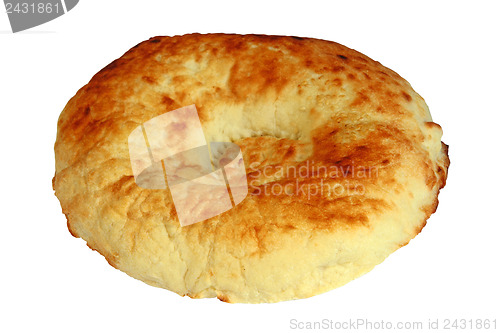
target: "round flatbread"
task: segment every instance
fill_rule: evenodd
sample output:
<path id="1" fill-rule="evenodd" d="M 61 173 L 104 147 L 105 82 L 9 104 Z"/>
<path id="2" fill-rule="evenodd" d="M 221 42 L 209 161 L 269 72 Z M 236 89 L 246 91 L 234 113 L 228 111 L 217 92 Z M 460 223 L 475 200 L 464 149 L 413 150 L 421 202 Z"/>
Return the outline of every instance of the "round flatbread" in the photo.
<path id="1" fill-rule="evenodd" d="M 60 116 L 55 146 L 56 172 L 53 183 L 70 231 L 104 256 L 112 266 L 146 283 L 195 298 L 216 297 L 227 302 L 274 302 L 309 297 L 338 287 L 367 272 L 419 233 L 437 206 L 438 192 L 445 184 L 449 162 L 446 145 L 441 142 L 442 130 L 432 119 L 424 101 L 399 74 L 358 52 L 333 42 L 308 38 L 254 35 L 193 34 L 173 37 L 156 37 L 137 45 L 96 74 L 68 103 Z M 170 189 L 152 189 L 139 186 L 133 172 L 128 140 L 134 130 L 157 116 L 191 105 L 196 107 L 206 142 L 231 142 L 239 146 L 245 166 L 248 192 L 243 200 L 228 210 L 198 223 L 181 226 Z"/>

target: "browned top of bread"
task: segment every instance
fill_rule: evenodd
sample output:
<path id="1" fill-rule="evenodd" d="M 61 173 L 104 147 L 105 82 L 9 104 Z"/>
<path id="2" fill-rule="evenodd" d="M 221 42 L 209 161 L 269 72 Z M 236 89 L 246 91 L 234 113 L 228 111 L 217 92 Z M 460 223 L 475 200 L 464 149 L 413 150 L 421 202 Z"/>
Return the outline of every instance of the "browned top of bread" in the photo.
<path id="1" fill-rule="evenodd" d="M 114 266 L 143 281 L 194 297 L 218 297 L 227 301 L 270 302 L 310 296 L 343 284 L 367 271 L 417 234 L 436 207 L 438 190 L 445 184 L 448 165 L 447 148 L 441 141 L 441 127 L 433 122 L 425 102 L 399 74 L 356 51 L 330 41 L 307 38 L 255 35 L 193 34 L 173 37 L 156 37 L 137 45 L 96 74 L 69 102 L 60 116 L 56 146 L 56 172 L 54 186 L 72 233 L 84 239 Z M 207 140 L 236 142 L 241 148 L 245 162 L 250 195 L 233 209 L 209 220 L 180 228 L 169 191 L 142 189 L 135 184 L 129 160 L 127 137 L 134 128 L 155 116 L 191 104 L 196 105 Z"/>

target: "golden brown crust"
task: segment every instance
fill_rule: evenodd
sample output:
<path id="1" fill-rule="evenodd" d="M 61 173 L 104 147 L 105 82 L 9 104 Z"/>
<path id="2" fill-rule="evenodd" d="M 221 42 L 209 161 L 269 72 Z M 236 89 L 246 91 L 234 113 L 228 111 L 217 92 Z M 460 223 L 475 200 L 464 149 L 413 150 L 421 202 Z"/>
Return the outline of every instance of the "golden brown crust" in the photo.
<path id="1" fill-rule="evenodd" d="M 423 99 L 396 73 L 358 52 L 333 42 L 307 38 L 253 35 L 194 34 L 174 37 L 155 37 L 139 44 L 100 71 L 70 100 L 59 118 L 56 145 L 56 172 L 53 185 L 67 219 L 70 233 L 86 240 L 89 246 L 104 255 L 110 264 L 143 281 L 192 297 L 216 297 L 227 302 L 271 302 L 312 296 L 341 285 L 366 272 L 420 232 L 428 218 L 436 209 L 438 192 L 445 184 L 449 162 L 446 145 L 441 143 L 442 128 L 433 122 Z M 241 147 L 246 165 L 250 195 L 234 209 L 203 222 L 181 228 L 168 191 L 141 189 L 135 183 L 128 156 L 127 137 L 134 128 L 157 115 L 191 104 L 196 105 L 208 141 L 232 141 Z M 304 170 L 299 176 L 290 170 Z"/>

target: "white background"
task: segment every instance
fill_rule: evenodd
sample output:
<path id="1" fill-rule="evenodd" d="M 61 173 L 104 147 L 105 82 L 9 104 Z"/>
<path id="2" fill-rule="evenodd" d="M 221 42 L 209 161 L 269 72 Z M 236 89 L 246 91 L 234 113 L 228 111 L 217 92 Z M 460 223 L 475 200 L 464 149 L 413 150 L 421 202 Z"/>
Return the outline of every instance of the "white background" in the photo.
<path id="1" fill-rule="evenodd" d="M 0 332 L 172 332 L 202 330 L 215 331 L 282 332 L 293 331 L 289 320 L 306 321 L 367 319 L 374 322 L 423 321 L 425 328 L 429 319 L 439 319 L 441 328 L 445 319 L 496 319 L 500 329 L 499 302 L 499 173 L 498 168 L 500 69 L 498 6 L 495 2 L 379 1 L 368 2 L 330 1 L 113 1 L 82 0 L 69 14 L 22 33 L 11 34 L 6 13 L 0 12 L 0 55 L 1 167 L 0 298 Z M 57 119 L 65 104 L 96 72 L 139 42 L 155 35 L 177 35 L 191 32 L 225 32 L 293 35 L 334 40 L 362 52 L 402 75 L 426 99 L 434 119 L 444 130 L 443 141 L 450 145 L 451 164 L 447 186 L 441 191 L 439 208 L 421 234 L 366 275 L 338 289 L 309 299 L 262 305 L 227 304 L 214 299 L 193 300 L 140 282 L 109 266 L 103 257 L 88 248 L 83 240 L 73 238 L 67 230 L 65 218 L 50 185 L 54 172 L 54 145 Z"/>

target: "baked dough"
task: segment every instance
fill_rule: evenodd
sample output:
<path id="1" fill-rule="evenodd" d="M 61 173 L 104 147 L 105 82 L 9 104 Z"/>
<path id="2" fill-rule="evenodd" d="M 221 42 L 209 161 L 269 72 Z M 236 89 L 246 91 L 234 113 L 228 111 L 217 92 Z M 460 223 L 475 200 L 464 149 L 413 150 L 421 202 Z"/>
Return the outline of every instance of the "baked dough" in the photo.
<path id="1" fill-rule="evenodd" d="M 399 74 L 356 51 L 330 41 L 282 36 L 208 34 L 193 34 L 173 37 L 155 37 L 137 45 L 96 74 L 67 104 L 60 116 L 55 147 L 56 169 L 53 185 L 72 235 L 85 239 L 89 247 L 101 253 L 113 267 L 149 284 L 195 298 L 216 297 L 223 301 L 248 303 L 275 302 L 310 297 L 340 286 L 367 272 L 419 233 L 438 204 L 438 192 L 445 184 L 449 162 L 446 145 L 441 142 L 442 130 L 432 119 L 424 101 Z M 202 222 L 181 228 L 168 190 L 143 189 L 135 184 L 126 140 L 134 128 L 159 115 L 192 104 L 196 106 L 207 142 L 234 142 L 241 148 L 246 168 L 249 193 L 243 201 L 231 210 Z"/>

